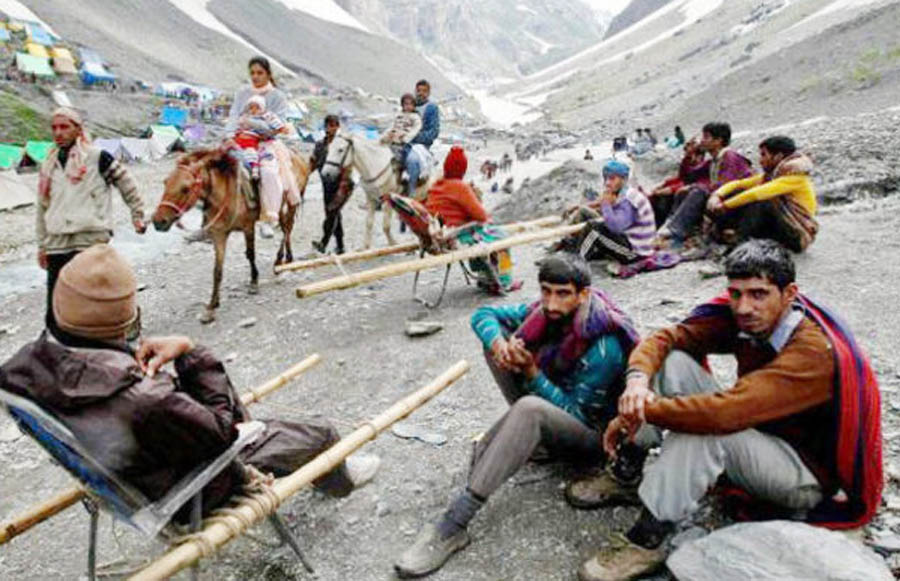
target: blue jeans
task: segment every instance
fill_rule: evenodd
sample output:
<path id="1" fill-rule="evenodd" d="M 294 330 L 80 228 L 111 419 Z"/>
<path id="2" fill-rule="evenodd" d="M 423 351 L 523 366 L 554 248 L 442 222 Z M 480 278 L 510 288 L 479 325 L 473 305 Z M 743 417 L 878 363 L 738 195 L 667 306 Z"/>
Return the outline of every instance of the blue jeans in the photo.
<path id="1" fill-rule="evenodd" d="M 411 197 L 414 195 L 419 177 L 421 173 L 421 168 L 418 156 L 408 154 L 406 158 L 406 170 L 409 178 L 407 196 Z"/>

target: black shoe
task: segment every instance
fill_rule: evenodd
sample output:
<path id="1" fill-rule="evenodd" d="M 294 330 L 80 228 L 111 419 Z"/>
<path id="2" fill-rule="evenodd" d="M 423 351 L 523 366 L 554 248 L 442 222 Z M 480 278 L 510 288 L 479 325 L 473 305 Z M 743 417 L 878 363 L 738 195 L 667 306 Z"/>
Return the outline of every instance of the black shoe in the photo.
<path id="1" fill-rule="evenodd" d="M 646 508 L 643 508 L 638 520 L 625 535 L 629 541 L 646 549 L 656 549 L 674 532 L 675 524 L 669 521 L 663 521 L 657 520 Z"/>
<path id="2" fill-rule="evenodd" d="M 336 250 L 336 254 L 341 255 L 343 255 L 345 252 L 345 248 L 342 246 L 338 246 Z"/>
<path id="3" fill-rule="evenodd" d="M 632 443 L 626 443 L 620 446 L 616 459 L 611 468 L 611 472 L 615 479 L 626 486 L 636 486 L 641 480 L 644 463 L 648 454 L 647 450 L 642 447 Z"/>
<path id="4" fill-rule="evenodd" d="M 316 240 L 312 240 L 311 244 L 316 251 L 323 254 L 326 252 L 326 248 L 324 244 L 321 242 Z"/>

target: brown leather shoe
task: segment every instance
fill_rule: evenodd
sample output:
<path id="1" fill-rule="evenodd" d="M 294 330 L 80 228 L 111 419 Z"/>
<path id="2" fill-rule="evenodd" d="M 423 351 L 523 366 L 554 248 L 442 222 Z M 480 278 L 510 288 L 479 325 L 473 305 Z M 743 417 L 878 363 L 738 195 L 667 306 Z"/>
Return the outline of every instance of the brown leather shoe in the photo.
<path id="1" fill-rule="evenodd" d="M 628 486 L 621 483 L 605 470 L 598 474 L 579 480 L 575 480 L 568 483 L 565 490 L 565 498 L 571 506 L 581 509 L 592 509 L 604 506 L 615 505 L 641 505 L 636 486 Z"/>
<path id="2" fill-rule="evenodd" d="M 629 542 L 620 546 L 600 549 L 595 556 L 582 564 L 578 570 L 578 577 L 580 581 L 631 581 L 652 573 L 660 569 L 665 561 L 665 553 L 663 549 L 647 549 Z"/>

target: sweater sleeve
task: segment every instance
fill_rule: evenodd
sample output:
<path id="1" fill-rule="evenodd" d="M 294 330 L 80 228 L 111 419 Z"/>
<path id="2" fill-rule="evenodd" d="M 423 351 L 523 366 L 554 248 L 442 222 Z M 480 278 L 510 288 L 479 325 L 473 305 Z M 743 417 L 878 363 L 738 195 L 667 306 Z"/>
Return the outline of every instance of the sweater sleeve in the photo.
<path id="1" fill-rule="evenodd" d="M 413 120 L 397 138 L 400 143 L 409 143 L 416 137 L 422 128 L 422 119 L 418 114 L 414 114 L 411 119 Z"/>
<path id="2" fill-rule="evenodd" d="M 466 212 L 468 221 L 475 221 L 485 223 L 489 221 L 490 217 L 482 204 L 478 199 L 472 188 L 467 185 L 458 199 Z"/>
<path id="3" fill-rule="evenodd" d="M 127 204 L 131 211 L 132 220 L 143 220 L 145 215 L 144 208 L 144 203 L 136 182 L 130 172 L 118 160 L 114 160 L 109 165 L 103 176 L 107 183 L 114 185 L 119 191 L 125 203 Z"/>
<path id="4" fill-rule="evenodd" d="M 634 224 L 636 216 L 636 211 L 633 205 L 625 199 L 621 199 L 616 204 L 601 203 L 600 208 L 604 218 L 604 222 L 610 231 L 618 234 L 622 233 Z"/>
<path id="5" fill-rule="evenodd" d="M 39 194 L 35 206 L 36 210 L 35 214 L 36 218 L 35 222 L 36 242 L 39 250 L 45 250 L 46 230 L 45 214 L 46 209 L 41 200 Z"/>
<path id="6" fill-rule="evenodd" d="M 764 174 L 757 174 L 748 178 L 733 181 L 726 183 L 717 189 L 713 194 L 722 199 L 726 199 L 733 194 L 756 186 L 761 183 Z"/>
<path id="7" fill-rule="evenodd" d="M 782 195 L 789 194 L 798 190 L 803 187 L 809 178 L 803 175 L 787 175 L 772 180 L 752 187 L 726 200 L 724 204 L 726 208 L 731 209 L 739 207 L 747 204 L 771 199 Z"/>
<path id="8" fill-rule="evenodd" d="M 538 373 L 526 386 L 528 390 L 577 418 L 584 423 L 589 424 L 591 418 L 599 416 L 597 412 L 603 409 L 608 402 L 610 390 L 620 381 L 624 368 L 625 359 L 619 342 L 614 335 L 605 335 L 594 344 L 581 359 L 581 367 L 577 374 L 576 381 L 571 389 L 565 390 L 551 382 L 543 372 Z"/>
<path id="9" fill-rule="evenodd" d="M 660 427 L 686 433 L 709 434 L 726 434 L 748 429 L 763 423 L 789 417 L 831 400 L 833 388 L 834 361 L 827 340 L 818 329 L 809 329 L 799 330 L 781 352 L 768 364 L 759 369 L 741 376 L 731 389 L 719 392 L 658 399 L 646 407 L 646 417 L 649 422 Z"/>
<path id="10" fill-rule="evenodd" d="M 423 127 L 412 141 L 412 143 L 418 143 L 424 145 L 429 148 L 438 136 L 440 131 L 440 116 L 438 107 L 435 103 L 430 103 L 424 108 L 423 121 Z"/>
<path id="11" fill-rule="evenodd" d="M 478 308 L 471 318 L 471 327 L 482 343 L 485 349 L 489 349 L 496 339 L 504 336 L 504 331 L 508 332 L 519 327 L 528 314 L 528 305 L 523 303 L 515 305 L 485 306 Z"/>
<path id="12" fill-rule="evenodd" d="M 656 331 L 641 341 L 633 351 L 629 359 L 629 369 L 635 369 L 643 372 L 650 377 L 654 376 L 661 368 L 667 356 L 674 350 L 683 350 L 699 361 L 709 353 L 727 353 L 733 351 L 733 339 L 736 333 L 732 325 L 725 320 L 701 318 Z"/>

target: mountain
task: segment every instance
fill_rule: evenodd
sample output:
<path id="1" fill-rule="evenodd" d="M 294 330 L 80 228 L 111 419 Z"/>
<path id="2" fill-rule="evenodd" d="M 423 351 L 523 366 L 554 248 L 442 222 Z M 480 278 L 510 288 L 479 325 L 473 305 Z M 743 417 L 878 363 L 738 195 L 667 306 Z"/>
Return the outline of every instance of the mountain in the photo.
<path id="1" fill-rule="evenodd" d="M 469 85 L 492 85 L 502 80 L 526 75 L 559 61 L 600 40 L 608 14 L 598 13 L 586 2 L 565 0 L 335 0 L 348 12 L 372 30 L 394 38 L 426 55 L 454 78 L 467 81 Z"/>
<path id="2" fill-rule="evenodd" d="M 635 24 L 671 2 L 673 0 L 632 0 L 625 9 L 615 16 L 611 21 L 605 33 L 604 38 L 609 38 Z"/>
<path id="3" fill-rule="evenodd" d="M 338 87 L 360 87 L 367 91 L 392 96 L 411 89 L 418 78 L 425 77 L 431 80 L 437 95 L 460 92 L 458 88 L 432 64 L 413 50 L 389 38 L 367 32 L 349 21 L 340 22 L 338 8 L 331 0 L 323 0 L 307 11 L 295 9 L 310 4 L 305 0 L 130 0 L 126 2 L 30 0 L 29 7 L 67 41 L 96 48 L 120 75 L 154 82 L 168 79 L 189 81 L 226 89 L 232 88 L 246 81 L 246 63 L 253 54 L 265 53 L 284 67 L 275 66 L 275 74 L 290 85 L 293 81 Z"/>

